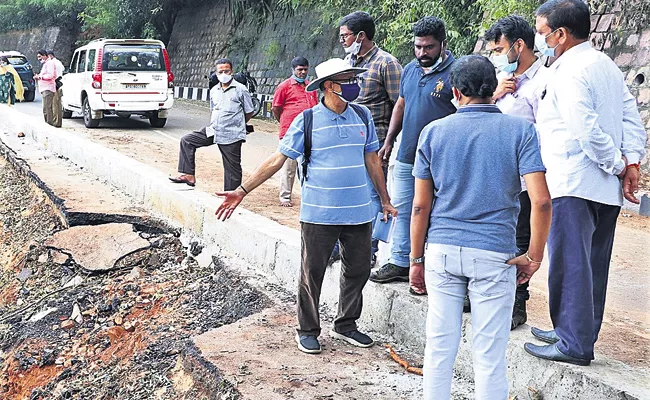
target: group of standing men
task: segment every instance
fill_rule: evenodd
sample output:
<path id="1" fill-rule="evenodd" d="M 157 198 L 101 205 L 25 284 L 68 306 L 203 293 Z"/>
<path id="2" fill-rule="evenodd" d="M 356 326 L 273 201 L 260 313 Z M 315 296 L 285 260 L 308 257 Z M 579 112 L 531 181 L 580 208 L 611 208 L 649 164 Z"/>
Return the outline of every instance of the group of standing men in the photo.
<path id="1" fill-rule="evenodd" d="M 64 65 L 55 56 L 54 51 L 39 50 L 37 53 L 37 59 L 42 65 L 40 73 L 33 76 L 38 82 L 38 86 L 42 97 L 43 113 L 45 121 L 52 126 L 60 128 L 62 125 L 62 106 L 61 99 L 62 95 L 61 80 L 64 70 Z"/>
<path id="2" fill-rule="evenodd" d="M 461 333 L 461 313 L 469 296 L 473 321 L 476 397 L 482 399 L 506 399 L 508 395 L 505 352 L 510 330 L 526 322 L 527 283 L 541 264 L 548 238 L 550 311 L 554 329 L 547 332 L 533 327 L 532 334 L 547 345 L 525 344 L 526 351 L 539 358 L 588 366 L 602 322 L 615 225 L 624 198 L 635 203 L 647 136 L 633 98 L 615 62 L 589 45 L 590 11 L 582 0 L 549 0 L 537 10 L 534 30 L 522 17 L 510 16 L 497 21 L 485 35 L 492 57 L 466 56 L 456 60 L 448 49 L 444 22 L 435 17 L 423 17 L 413 28 L 415 59 L 402 70 L 398 60 L 374 45 L 375 23 L 368 13 L 356 12 L 341 19 L 338 38 L 348 55 L 345 60 L 331 59 L 316 67 L 317 80 L 307 82 L 308 61 L 299 56 L 292 61 L 293 76 L 278 87 L 272 110 L 281 123 L 281 145 L 246 181 L 220 195 L 226 197 L 216 214 L 223 219 L 229 218 L 247 194 L 284 167 L 281 205 L 288 205 L 295 168 L 303 172 L 301 212 L 302 262 L 298 296 L 298 348 L 306 353 L 320 353 L 320 323 L 318 310 L 321 285 L 330 254 L 338 242 L 341 247 L 342 275 L 338 314 L 331 335 L 357 346 L 370 347 L 374 341 L 356 328 L 362 308 L 362 289 L 368 279 L 378 283 L 409 281 L 412 295 L 429 295 L 424 376 L 425 398 L 449 399 L 454 362 Z M 372 256 L 371 232 L 378 213 L 396 218 L 389 261 L 371 274 Z M 392 200 L 386 191 L 385 170 L 397 135 L 402 135 L 393 177 Z M 311 92 L 318 88 L 324 95 L 319 103 Z"/>

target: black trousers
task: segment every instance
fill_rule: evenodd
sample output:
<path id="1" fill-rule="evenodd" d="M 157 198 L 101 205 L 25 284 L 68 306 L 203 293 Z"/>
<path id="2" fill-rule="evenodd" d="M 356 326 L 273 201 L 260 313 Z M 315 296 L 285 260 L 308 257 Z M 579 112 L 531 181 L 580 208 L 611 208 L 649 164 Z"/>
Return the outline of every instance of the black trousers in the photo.
<path id="1" fill-rule="evenodd" d="M 198 131 L 194 131 L 182 137 L 180 141 L 180 146 L 178 172 L 182 174 L 195 175 L 195 154 L 197 148 L 210 146 L 214 144 L 214 137 L 206 135 L 206 129 L 205 127 Z M 218 146 L 222 156 L 224 171 L 224 190 L 227 191 L 235 190 L 242 182 L 241 151 L 243 140 L 234 143 L 225 145 L 219 144 Z"/>
<path id="2" fill-rule="evenodd" d="M 301 222 L 302 251 L 301 272 L 298 293 L 298 334 L 319 336 L 321 331 L 320 325 L 319 306 L 321 289 L 329 258 L 336 242 L 340 242 L 342 267 L 340 281 L 340 290 L 337 316 L 334 322 L 334 330 L 341 333 L 357 329 L 356 322 L 361 314 L 363 303 L 362 291 L 370 275 L 371 242 L 372 224 L 368 223 L 359 225 L 320 225 Z"/>
<path id="3" fill-rule="evenodd" d="M 531 202 L 527 191 L 524 191 L 519 194 L 520 208 L 516 228 L 516 245 L 519 251 L 517 255 L 521 255 L 527 252 L 530 244 L 531 230 L 530 224 L 531 208 Z M 529 282 L 526 282 L 517 286 L 516 295 L 517 299 L 522 300 L 529 300 Z"/>

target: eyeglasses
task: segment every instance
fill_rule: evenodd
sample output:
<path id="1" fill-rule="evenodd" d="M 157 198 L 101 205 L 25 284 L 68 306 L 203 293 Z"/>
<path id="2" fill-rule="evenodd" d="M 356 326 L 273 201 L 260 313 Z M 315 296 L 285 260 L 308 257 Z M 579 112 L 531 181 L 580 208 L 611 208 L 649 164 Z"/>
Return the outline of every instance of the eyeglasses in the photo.
<path id="1" fill-rule="evenodd" d="M 340 34 L 338 36 L 340 41 L 345 41 L 349 36 L 356 35 L 352 32 L 348 32 L 350 33 Z"/>

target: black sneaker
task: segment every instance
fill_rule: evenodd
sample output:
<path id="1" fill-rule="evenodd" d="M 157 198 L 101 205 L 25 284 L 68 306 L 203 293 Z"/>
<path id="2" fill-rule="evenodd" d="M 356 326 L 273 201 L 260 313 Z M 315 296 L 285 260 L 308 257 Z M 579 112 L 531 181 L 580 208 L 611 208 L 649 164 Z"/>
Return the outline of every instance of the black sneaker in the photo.
<path id="1" fill-rule="evenodd" d="M 395 281 L 409 282 L 409 268 L 403 268 L 391 263 L 387 263 L 381 267 L 377 270 L 371 273 L 369 280 L 376 283 L 387 283 Z"/>
<path id="2" fill-rule="evenodd" d="M 371 257 L 371 268 L 374 268 L 376 264 L 377 260 L 377 256 L 376 254 L 372 254 Z"/>
<path id="3" fill-rule="evenodd" d="M 299 350 L 305 353 L 312 354 L 316 354 L 321 353 L 322 349 L 318 340 L 316 336 L 308 335 L 302 335 L 296 334 L 295 339 L 298 345 Z"/>
<path id="4" fill-rule="evenodd" d="M 466 313 L 470 313 L 471 311 L 471 305 L 470 300 L 468 295 L 466 295 L 464 301 L 463 308 L 463 312 Z"/>
<path id="5" fill-rule="evenodd" d="M 515 298 L 511 323 L 511 331 L 518 327 L 526 323 L 527 319 L 526 304 L 526 300 L 522 299 Z"/>
<path id="6" fill-rule="evenodd" d="M 329 335 L 334 338 L 343 340 L 353 345 L 358 347 L 367 348 L 373 346 L 374 342 L 370 337 L 362 333 L 357 330 L 341 333 L 331 330 Z"/>

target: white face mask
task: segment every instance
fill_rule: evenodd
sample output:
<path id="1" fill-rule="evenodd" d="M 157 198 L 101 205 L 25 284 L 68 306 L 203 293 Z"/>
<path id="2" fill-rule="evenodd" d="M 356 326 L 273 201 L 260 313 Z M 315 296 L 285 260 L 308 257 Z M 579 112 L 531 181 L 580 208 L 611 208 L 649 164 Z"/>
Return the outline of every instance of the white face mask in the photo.
<path id="1" fill-rule="evenodd" d="M 222 73 L 217 75 L 218 80 L 222 83 L 225 84 L 229 83 L 232 79 L 232 75 L 226 74 L 227 73 Z"/>
<path id="2" fill-rule="evenodd" d="M 348 47 L 344 47 L 344 50 L 346 54 L 358 55 L 359 52 L 361 48 L 361 42 L 357 42 L 358 38 L 359 38 L 359 34 L 358 34 L 355 39 L 355 40 L 352 45 Z"/>
<path id="3" fill-rule="evenodd" d="M 454 96 L 451 101 L 452 105 L 454 105 L 457 110 L 460 106 L 458 99 L 457 100 Z"/>

